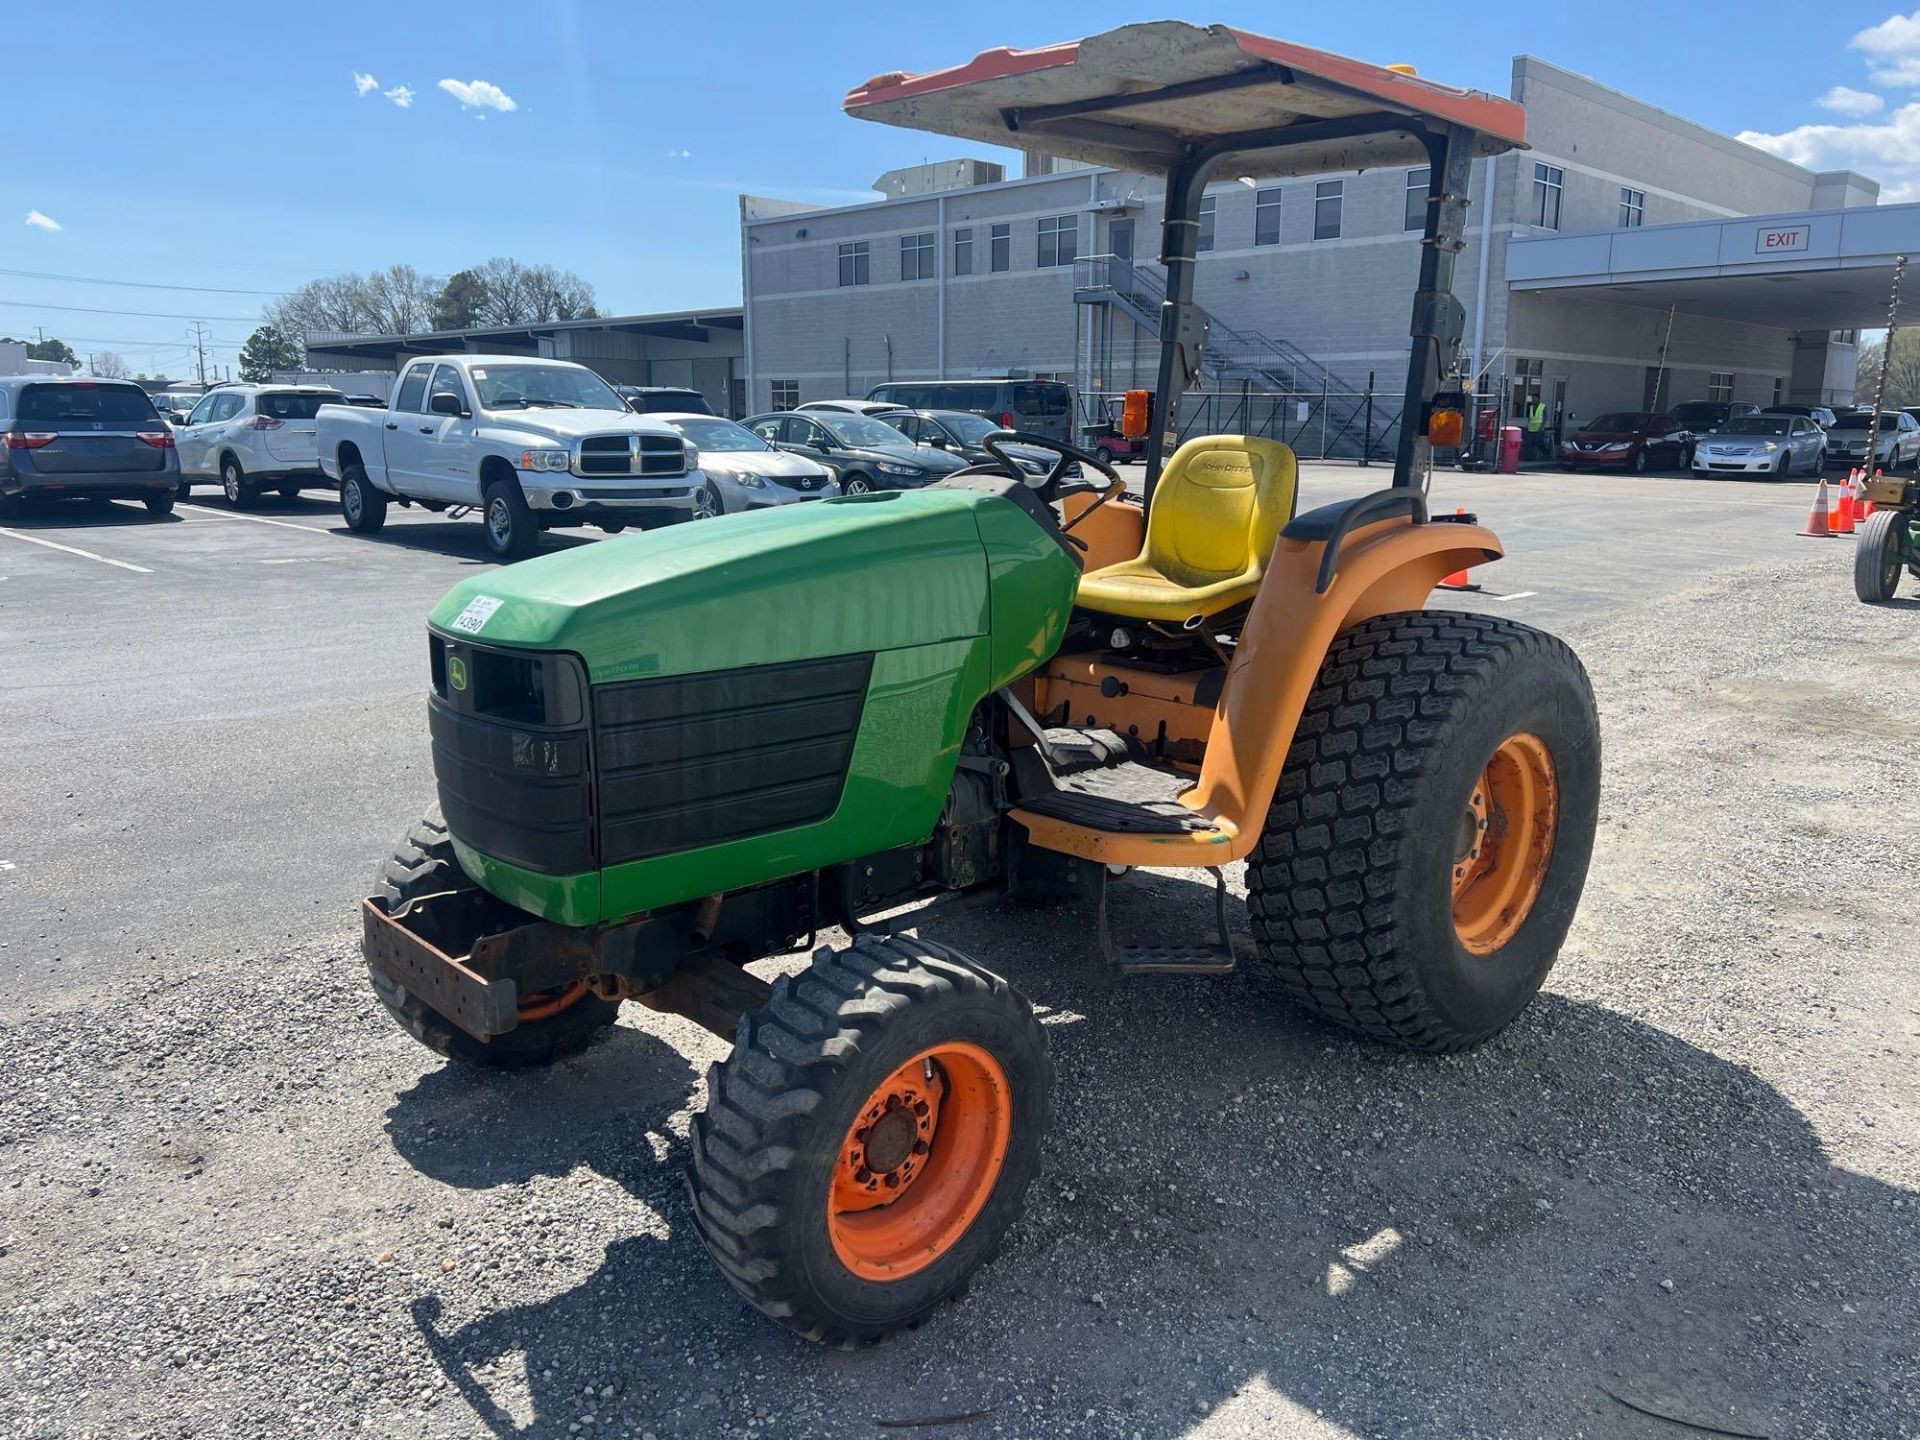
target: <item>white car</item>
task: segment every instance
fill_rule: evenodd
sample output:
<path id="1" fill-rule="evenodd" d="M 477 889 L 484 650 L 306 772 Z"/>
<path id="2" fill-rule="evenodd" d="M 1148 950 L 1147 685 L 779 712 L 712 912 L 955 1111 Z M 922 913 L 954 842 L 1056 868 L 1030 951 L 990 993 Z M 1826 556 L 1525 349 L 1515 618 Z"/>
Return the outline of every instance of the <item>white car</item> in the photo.
<path id="1" fill-rule="evenodd" d="M 1731 418 L 1713 434 L 1698 439 L 1691 463 L 1692 473 L 1757 473 L 1786 478 L 1796 473 L 1820 474 L 1826 455 L 1827 436 L 1810 417 L 1760 413 Z"/>
<path id="2" fill-rule="evenodd" d="M 706 414 L 648 412 L 677 431 L 698 451 L 701 470 L 714 494 L 714 513 L 732 513 L 839 496 L 840 486 L 829 469 L 802 456 L 783 451 L 734 421 Z"/>
<path id="3" fill-rule="evenodd" d="M 290 499 L 303 488 L 335 488 L 320 469 L 316 449 L 316 415 L 320 405 L 344 401 L 341 393 L 331 388 L 229 383 L 202 395 L 184 422 L 173 428 L 181 466 L 180 494 L 185 497 L 193 483 L 219 481 L 229 502 L 242 509 L 254 503 L 264 489 L 274 488 Z"/>

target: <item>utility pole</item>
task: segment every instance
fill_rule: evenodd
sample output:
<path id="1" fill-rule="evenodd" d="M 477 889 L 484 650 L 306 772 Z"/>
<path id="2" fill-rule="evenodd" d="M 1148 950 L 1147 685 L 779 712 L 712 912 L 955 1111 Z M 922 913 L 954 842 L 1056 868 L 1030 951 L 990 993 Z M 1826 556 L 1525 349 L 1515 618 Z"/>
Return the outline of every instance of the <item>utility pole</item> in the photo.
<path id="1" fill-rule="evenodd" d="M 206 383 L 205 340 L 205 324 L 196 321 L 190 328 L 189 332 L 195 342 L 198 379 L 204 389 Z"/>

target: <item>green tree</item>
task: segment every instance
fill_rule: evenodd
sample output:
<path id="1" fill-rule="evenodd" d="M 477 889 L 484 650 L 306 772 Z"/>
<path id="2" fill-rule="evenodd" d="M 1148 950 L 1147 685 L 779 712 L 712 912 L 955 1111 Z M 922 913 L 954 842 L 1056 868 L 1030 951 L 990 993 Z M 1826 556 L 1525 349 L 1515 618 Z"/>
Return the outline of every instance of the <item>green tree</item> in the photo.
<path id="1" fill-rule="evenodd" d="M 287 337 L 273 325 L 268 324 L 255 329 L 237 354 L 240 379 L 251 382 L 270 381 L 274 370 L 298 370 L 305 365 L 304 347 Z"/>
<path id="2" fill-rule="evenodd" d="M 49 338 L 43 341 L 22 339 L 16 341 L 11 337 L 0 337 L 0 343 L 20 343 L 26 346 L 27 358 L 63 362 L 76 371 L 80 366 L 80 360 L 71 347 L 56 338 Z"/>
<path id="3" fill-rule="evenodd" d="M 472 270 L 463 270 L 449 277 L 436 300 L 433 311 L 432 326 L 434 330 L 459 330 L 479 327 L 487 296 L 486 288 Z"/>

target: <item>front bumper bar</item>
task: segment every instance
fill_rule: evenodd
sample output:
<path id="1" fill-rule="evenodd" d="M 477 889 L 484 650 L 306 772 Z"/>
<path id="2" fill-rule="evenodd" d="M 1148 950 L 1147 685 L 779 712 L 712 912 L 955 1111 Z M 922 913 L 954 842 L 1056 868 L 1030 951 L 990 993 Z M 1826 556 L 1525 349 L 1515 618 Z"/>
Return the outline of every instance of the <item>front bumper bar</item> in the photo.
<path id="1" fill-rule="evenodd" d="M 517 1023 L 518 987 L 514 978 L 489 979 L 460 958 L 452 957 L 367 899 L 362 903 L 363 953 L 369 964 L 438 1013 L 482 1041 L 514 1029 Z M 447 897 L 429 897 L 411 909 L 413 915 L 433 901 Z"/>

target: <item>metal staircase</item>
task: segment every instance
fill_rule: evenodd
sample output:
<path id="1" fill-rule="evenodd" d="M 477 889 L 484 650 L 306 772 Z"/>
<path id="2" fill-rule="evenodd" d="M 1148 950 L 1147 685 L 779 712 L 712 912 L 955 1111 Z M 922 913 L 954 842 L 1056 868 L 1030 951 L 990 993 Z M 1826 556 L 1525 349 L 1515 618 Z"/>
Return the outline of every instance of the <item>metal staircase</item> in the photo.
<path id="1" fill-rule="evenodd" d="M 1310 428 L 1319 434 L 1323 455 L 1390 459 L 1393 453 L 1392 431 L 1398 420 L 1398 397 L 1382 397 L 1336 373 L 1293 344 L 1258 331 L 1232 326 L 1209 312 L 1202 312 L 1210 331 L 1201 371 L 1215 393 L 1231 399 L 1236 390 L 1247 404 L 1231 412 L 1242 426 L 1253 430 L 1255 389 L 1268 405 L 1269 425 L 1256 427 L 1261 434 L 1270 429 L 1297 449 Z M 1157 341 L 1166 283 L 1158 270 L 1118 255 L 1093 255 L 1077 259 L 1074 297 L 1077 304 L 1110 306 L 1125 315 L 1149 337 Z M 1181 418 L 1180 436 L 1205 432 L 1223 407 L 1189 402 Z M 1297 407 L 1291 424 L 1278 411 L 1285 403 Z M 1308 418 L 1297 415 L 1300 403 L 1309 406 Z"/>

